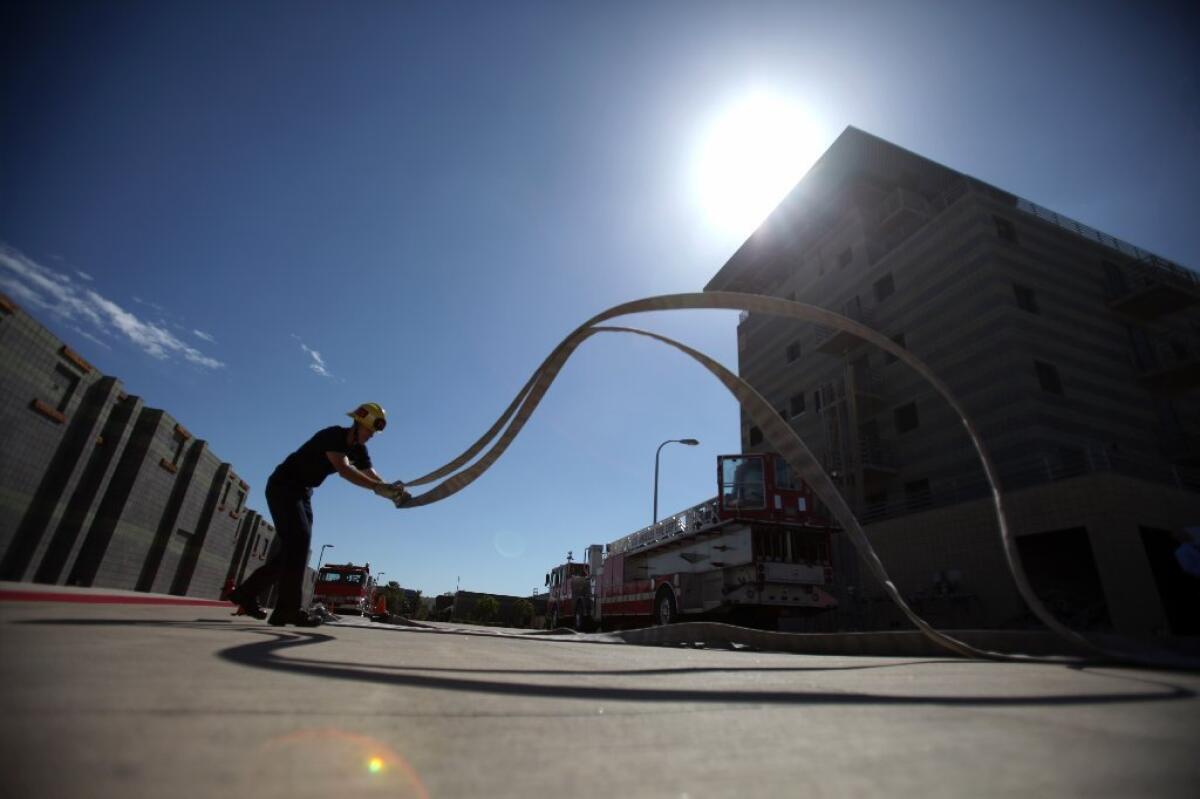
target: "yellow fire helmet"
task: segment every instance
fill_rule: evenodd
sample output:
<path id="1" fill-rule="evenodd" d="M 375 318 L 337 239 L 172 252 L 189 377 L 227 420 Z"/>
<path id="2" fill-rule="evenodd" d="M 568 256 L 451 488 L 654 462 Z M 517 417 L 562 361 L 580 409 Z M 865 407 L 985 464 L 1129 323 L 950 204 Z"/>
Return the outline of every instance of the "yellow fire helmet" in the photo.
<path id="1" fill-rule="evenodd" d="M 364 403 L 348 414 L 356 423 L 368 429 L 378 432 L 384 430 L 386 426 L 386 412 L 378 403 Z"/>

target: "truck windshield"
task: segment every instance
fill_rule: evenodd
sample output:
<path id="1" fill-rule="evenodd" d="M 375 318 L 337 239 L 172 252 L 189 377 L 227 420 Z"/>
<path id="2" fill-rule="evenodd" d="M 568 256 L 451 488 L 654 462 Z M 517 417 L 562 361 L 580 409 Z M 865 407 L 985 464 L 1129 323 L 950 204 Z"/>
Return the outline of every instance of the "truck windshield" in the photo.
<path id="1" fill-rule="evenodd" d="M 789 490 L 799 490 L 801 486 L 800 482 L 796 477 L 789 463 L 783 457 L 775 457 L 775 485 L 778 489 Z"/>
<path id="2" fill-rule="evenodd" d="M 361 585 L 365 579 L 363 573 L 345 573 L 333 571 L 328 571 L 321 574 L 320 581 L 324 583 L 341 583 L 349 585 Z"/>
<path id="3" fill-rule="evenodd" d="M 723 503 L 726 508 L 737 509 L 763 509 L 765 505 L 765 490 L 762 457 L 727 457 L 722 459 L 721 472 Z"/>

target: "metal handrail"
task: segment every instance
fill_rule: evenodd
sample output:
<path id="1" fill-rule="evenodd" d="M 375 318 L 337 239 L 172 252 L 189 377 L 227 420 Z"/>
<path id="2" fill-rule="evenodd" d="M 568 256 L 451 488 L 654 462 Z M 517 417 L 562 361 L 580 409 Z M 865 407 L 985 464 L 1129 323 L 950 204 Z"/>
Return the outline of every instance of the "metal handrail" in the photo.
<path id="1" fill-rule="evenodd" d="M 1021 211 L 1102 245 L 1136 261 L 1139 267 L 1148 270 L 1155 278 L 1171 282 L 1180 282 L 1192 287 L 1200 286 L 1200 275 L 1189 269 L 1115 237 L 1022 198 L 1017 198 L 1016 208 Z"/>
<path id="2" fill-rule="evenodd" d="M 718 498 L 714 497 L 663 519 L 652 525 L 645 527 L 611 542 L 606 549 L 607 554 L 618 554 L 630 551 L 652 543 L 687 534 L 719 521 L 718 508 Z"/>

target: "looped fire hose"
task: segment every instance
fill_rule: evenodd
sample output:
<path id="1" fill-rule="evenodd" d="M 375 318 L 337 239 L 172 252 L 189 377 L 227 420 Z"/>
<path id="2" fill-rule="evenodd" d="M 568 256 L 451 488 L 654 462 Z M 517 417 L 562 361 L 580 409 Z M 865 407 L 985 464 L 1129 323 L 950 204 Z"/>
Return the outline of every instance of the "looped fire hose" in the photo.
<path id="1" fill-rule="evenodd" d="M 596 333 L 620 332 L 649 337 L 687 354 L 714 374 L 738 400 L 742 408 L 762 431 L 765 440 L 790 464 L 831 512 L 894 603 L 926 637 L 952 651 L 965 656 L 1005 660 L 1039 661 L 1044 659 L 977 649 L 933 628 L 905 603 L 846 501 L 797 433 L 752 386 L 706 355 L 667 337 L 633 328 L 600 326 L 602 322 L 624 315 L 653 311 L 691 309 L 725 309 L 787 317 L 847 332 L 882 349 L 907 364 L 932 386 L 959 416 L 981 463 L 991 491 L 1005 558 L 1020 594 L 1033 613 L 1050 629 L 1073 645 L 1115 660 L 1171 668 L 1198 668 L 1200 662 L 1177 653 L 1138 647 L 1140 652 L 1118 651 L 1100 647 L 1064 625 L 1048 611 L 1030 586 L 1015 547 L 995 469 L 975 426 L 944 383 L 915 355 L 871 328 L 839 314 L 808 304 L 765 296 L 727 292 L 708 292 L 656 296 L 624 303 L 597 314 L 574 330 L 550 353 L 487 432 L 459 456 L 430 473 L 404 483 L 409 487 L 426 484 L 452 474 L 432 489 L 403 503 L 404 509 L 428 505 L 453 495 L 477 479 L 499 458 L 523 428 L 566 361 L 585 340 Z M 470 467 L 458 471 L 493 441 L 491 448 Z"/>

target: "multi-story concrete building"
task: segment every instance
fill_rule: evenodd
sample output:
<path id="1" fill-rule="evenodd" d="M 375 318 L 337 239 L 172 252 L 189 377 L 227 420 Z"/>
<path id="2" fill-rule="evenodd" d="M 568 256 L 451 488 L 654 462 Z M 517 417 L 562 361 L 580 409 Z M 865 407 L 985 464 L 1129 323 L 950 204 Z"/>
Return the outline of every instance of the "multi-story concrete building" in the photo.
<path id="1" fill-rule="evenodd" d="M 141 399 L 126 394 L 117 378 L 104 376 L 9 299 L 0 294 L 0 579 L 130 589 L 215 598 L 229 579 L 238 582 L 264 560 L 274 539 L 274 528 L 244 506 L 249 487 L 201 441 L 162 410 L 145 407 Z"/>
<path id="2" fill-rule="evenodd" d="M 773 295 L 836 310 L 887 335 L 926 362 L 951 389 L 977 426 L 998 467 L 1026 569 L 1046 601 L 1075 626 L 1138 633 L 1200 633 L 1196 614 L 1183 608 L 1200 597 L 1172 559 L 1175 532 L 1200 520 L 1200 280 L 1193 271 L 850 127 L 705 288 Z M 908 366 L 853 336 L 779 318 L 744 315 L 738 329 L 739 373 L 771 400 L 821 459 L 859 515 L 898 586 L 938 624 L 1021 624 L 1025 612 L 1004 563 L 983 472 L 953 411 Z M 840 624 L 879 624 L 878 589 L 843 546 Z M 761 433 L 743 418 L 742 437 L 746 449 L 765 449 Z"/>

